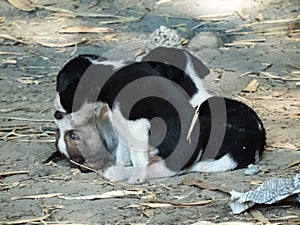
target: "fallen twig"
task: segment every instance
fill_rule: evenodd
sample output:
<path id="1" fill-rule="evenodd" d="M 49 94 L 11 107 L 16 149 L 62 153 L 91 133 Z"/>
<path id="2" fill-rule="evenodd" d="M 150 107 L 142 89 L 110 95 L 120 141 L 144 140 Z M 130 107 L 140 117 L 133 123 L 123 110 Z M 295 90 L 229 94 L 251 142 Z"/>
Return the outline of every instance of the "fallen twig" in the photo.
<path id="1" fill-rule="evenodd" d="M 67 27 L 65 26 L 60 28 L 59 33 L 110 33 L 114 31 L 114 29 L 113 28 L 105 27 L 87 27 L 79 26 Z"/>
<path id="2" fill-rule="evenodd" d="M 14 52 L 0 52 L 0 55 L 22 55 L 22 53 Z"/>
<path id="3" fill-rule="evenodd" d="M 200 180 L 194 180 L 187 178 L 186 178 L 183 180 L 183 184 L 186 185 L 190 186 L 194 185 L 200 188 L 210 190 L 215 190 L 220 191 L 227 194 L 231 191 L 230 190 L 224 187 L 210 183 L 204 182 Z"/>
<path id="4" fill-rule="evenodd" d="M 254 22 L 246 24 L 239 25 L 236 27 L 242 27 L 242 28 L 254 26 L 259 25 L 269 24 L 280 23 L 284 23 L 289 22 L 296 21 L 300 19 L 300 15 L 296 18 L 291 18 L 287 19 L 275 20 L 264 21 L 258 22 Z"/>
<path id="5" fill-rule="evenodd" d="M 89 170 L 99 174 L 100 172 L 91 168 L 86 166 L 82 164 L 80 164 L 72 160 L 69 161 L 74 164 Z"/>
<path id="6" fill-rule="evenodd" d="M 24 111 L 31 110 L 31 108 L 25 107 L 21 107 L 19 108 L 14 108 L 0 109 L 0 112 L 3 113 L 8 113 L 16 111 Z"/>
<path id="7" fill-rule="evenodd" d="M 225 43 L 224 46 L 229 46 L 244 45 L 255 45 L 257 43 L 261 42 L 265 42 L 266 40 L 265 38 L 261 38 L 259 39 L 254 39 L 244 40 L 234 41 L 231 43 Z"/>
<path id="8" fill-rule="evenodd" d="M 214 200 L 202 200 L 197 202 L 185 203 L 181 203 L 171 202 L 159 200 L 153 199 L 155 200 L 152 200 L 148 203 L 136 203 L 129 206 L 127 208 L 145 207 L 156 208 L 173 207 L 184 207 L 199 206 L 208 204 L 212 202 Z"/>
<path id="9" fill-rule="evenodd" d="M 85 43 L 89 40 L 85 39 L 78 41 L 74 42 L 62 43 L 55 43 L 45 42 L 35 39 L 36 42 L 41 45 L 47 47 L 59 47 L 59 48 L 63 47 L 67 47 L 74 46 Z"/>
<path id="10" fill-rule="evenodd" d="M 19 39 L 13 37 L 7 34 L 0 34 L 0 38 L 1 38 L 14 41 L 18 43 L 27 44 L 29 44 L 29 42 Z"/>
<path id="11" fill-rule="evenodd" d="M 300 160 L 298 160 L 296 161 L 292 163 L 291 163 L 282 169 L 286 169 L 294 166 L 300 164 Z"/>
<path id="12" fill-rule="evenodd" d="M 51 214 L 46 214 L 45 216 L 33 218 L 27 219 L 23 219 L 12 221 L 0 221 L 0 224 L 4 224 L 8 225 L 15 224 L 23 224 L 39 221 L 44 220 L 51 216 Z"/>
<path id="13" fill-rule="evenodd" d="M 4 172 L 0 172 L 0 176 L 8 176 L 22 174 L 27 174 L 30 172 L 28 170 L 25 170 L 21 171 L 12 171 Z"/>
<path id="14" fill-rule="evenodd" d="M 117 198 L 131 196 L 140 195 L 144 194 L 144 191 L 142 190 L 130 191 L 132 190 L 117 190 L 108 192 L 98 195 L 94 195 L 82 196 L 74 197 L 60 196 L 60 198 L 67 200 L 93 200 L 100 199 Z"/>
<path id="15" fill-rule="evenodd" d="M 46 194 L 36 195 L 22 196 L 12 197 L 11 200 L 27 199 L 34 199 L 47 198 L 58 197 L 64 194 L 62 193 L 52 193 L 50 194 Z"/>
<path id="16" fill-rule="evenodd" d="M 0 116 L 0 119 L 15 120 L 22 121 L 37 122 L 43 122 L 50 123 L 54 123 L 54 121 L 53 120 L 45 119 L 34 119 L 28 118 L 12 117 L 4 117 Z"/>

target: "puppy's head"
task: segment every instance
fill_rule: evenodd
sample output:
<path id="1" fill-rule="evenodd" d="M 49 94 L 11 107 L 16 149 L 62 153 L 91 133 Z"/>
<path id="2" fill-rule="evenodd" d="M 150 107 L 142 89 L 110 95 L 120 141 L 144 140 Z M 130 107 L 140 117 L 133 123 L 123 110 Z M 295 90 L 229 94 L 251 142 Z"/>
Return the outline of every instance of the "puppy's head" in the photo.
<path id="1" fill-rule="evenodd" d="M 99 125 L 99 123 L 108 123 L 107 108 L 102 103 L 98 103 L 97 111 L 91 104 L 84 105 L 78 112 L 69 114 L 58 111 L 55 111 L 54 115 L 55 121 L 58 127 L 58 133 L 56 141 L 56 146 L 59 151 L 65 155 L 67 159 L 71 160 L 77 163 L 96 170 L 104 169 L 113 164 L 115 160 L 114 151 L 115 146 L 107 145 L 102 133 L 104 131 L 99 131 L 99 127 L 108 127 Z M 79 167 L 83 172 L 87 170 L 83 167 Z"/>

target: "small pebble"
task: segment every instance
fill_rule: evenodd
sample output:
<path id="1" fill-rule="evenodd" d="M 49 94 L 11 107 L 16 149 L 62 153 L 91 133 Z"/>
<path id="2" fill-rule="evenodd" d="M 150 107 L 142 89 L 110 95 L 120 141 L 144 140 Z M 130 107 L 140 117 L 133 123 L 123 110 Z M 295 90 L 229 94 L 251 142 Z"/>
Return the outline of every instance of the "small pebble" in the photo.
<path id="1" fill-rule="evenodd" d="M 252 164 L 248 166 L 248 167 L 244 172 L 245 175 L 256 175 L 260 170 L 258 165 L 254 165 Z"/>
<path id="2" fill-rule="evenodd" d="M 28 175 L 31 177 L 36 177 L 34 176 L 42 177 L 50 175 L 50 169 L 44 164 L 36 162 L 37 163 L 30 164 L 28 168 L 29 172 Z"/>

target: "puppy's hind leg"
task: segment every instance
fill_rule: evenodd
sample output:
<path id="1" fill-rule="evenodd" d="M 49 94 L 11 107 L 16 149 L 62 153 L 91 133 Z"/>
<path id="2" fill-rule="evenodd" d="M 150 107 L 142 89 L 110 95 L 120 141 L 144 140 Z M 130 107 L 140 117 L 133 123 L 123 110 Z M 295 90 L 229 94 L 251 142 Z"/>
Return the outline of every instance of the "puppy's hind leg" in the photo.
<path id="1" fill-rule="evenodd" d="M 147 182 L 147 167 L 149 163 L 149 156 L 148 147 L 149 137 L 150 121 L 146 119 L 140 119 L 135 121 L 128 121 L 128 125 L 130 134 L 128 134 L 128 140 L 130 152 L 130 155 L 133 167 L 133 171 L 132 176 L 128 179 L 128 183 L 133 184 L 141 184 Z"/>

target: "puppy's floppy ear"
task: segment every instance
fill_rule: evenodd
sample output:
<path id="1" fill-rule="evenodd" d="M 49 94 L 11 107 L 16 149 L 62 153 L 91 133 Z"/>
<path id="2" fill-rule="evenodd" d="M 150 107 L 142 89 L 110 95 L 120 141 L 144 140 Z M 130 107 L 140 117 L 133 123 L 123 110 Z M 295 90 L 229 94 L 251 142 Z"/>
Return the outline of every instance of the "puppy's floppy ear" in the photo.
<path id="1" fill-rule="evenodd" d="M 95 64 L 99 61 L 104 61 L 108 59 L 102 56 L 87 54 L 84 55 L 80 55 L 72 59 L 66 64 L 64 66 L 58 74 L 57 77 L 57 84 L 56 89 L 58 93 L 64 92 L 71 88 L 76 88 L 80 80 L 84 73 L 91 64 Z"/>
<path id="2" fill-rule="evenodd" d="M 209 68 L 208 68 L 198 56 L 196 56 L 188 51 L 186 50 L 185 49 L 185 54 L 190 61 L 190 62 L 197 74 L 201 79 L 204 79 L 206 75 L 208 75 L 210 72 Z M 187 67 L 186 69 L 188 69 Z"/>
<path id="3" fill-rule="evenodd" d="M 109 109 L 109 108 L 108 104 L 104 103 L 97 103 L 95 109 L 95 114 L 96 118 L 100 118 L 103 119 L 107 117 L 108 117 Z"/>
<path id="4" fill-rule="evenodd" d="M 81 57 L 76 57 L 68 62 L 61 70 L 58 74 L 57 77 L 56 89 L 58 93 L 65 92 L 69 89 L 76 89 L 77 86 L 82 76 L 86 70 L 91 64 L 91 62 L 85 58 Z"/>

